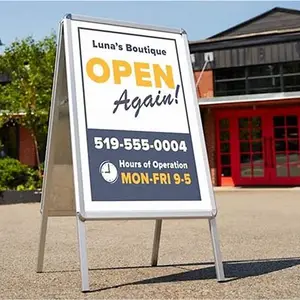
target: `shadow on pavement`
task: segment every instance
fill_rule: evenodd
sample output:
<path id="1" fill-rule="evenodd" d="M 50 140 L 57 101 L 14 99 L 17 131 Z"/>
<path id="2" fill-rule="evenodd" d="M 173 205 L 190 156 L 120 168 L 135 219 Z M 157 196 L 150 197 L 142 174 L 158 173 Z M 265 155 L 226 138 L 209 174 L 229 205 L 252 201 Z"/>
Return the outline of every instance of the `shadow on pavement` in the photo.
<path id="1" fill-rule="evenodd" d="M 227 281 L 221 282 L 224 283 L 244 278 L 263 275 L 285 269 L 295 266 L 300 265 L 300 260 L 299 256 L 294 258 L 282 258 L 270 259 L 254 260 L 228 261 L 224 262 L 224 268 L 226 280 Z M 91 290 L 90 292 L 96 292 L 133 285 L 151 284 L 173 282 L 190 281 L 201 280 L 216 279 L 216 275 L 213 261 L 205 263 L 180 264 L 168 265 L 160 265 L 155 268 L 170 267 L 176 267 L 187 271 L 169 275 L 156 277 L 134 282 L 117 285 Z M 146 268 L 154 268 L 149 266 L 135 266 L 133 267 L 125 267 L 107 268 L 89 269 L 92 270 L 112 270 Z M 211 266 L 193 270 L 187 270 L 186 267 L 198 266 L 196 265 L 213 265 Z"/>

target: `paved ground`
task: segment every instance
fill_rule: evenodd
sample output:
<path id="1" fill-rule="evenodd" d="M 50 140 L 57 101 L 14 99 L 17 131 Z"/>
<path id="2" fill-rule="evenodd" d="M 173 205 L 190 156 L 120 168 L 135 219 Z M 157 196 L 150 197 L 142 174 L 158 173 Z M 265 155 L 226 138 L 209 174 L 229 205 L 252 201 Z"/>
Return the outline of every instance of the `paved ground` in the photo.
<path id="1" fill-rule="evenodd" d="M 207 222 L 203 220 L 173 221 L 164 221 L 159 266 L 160 267 L 148 268 L 151 252 L 154 221 L 125 221 L 88 223 L 88 249 L 91 287 L 93 291 L 84 295 L 80 291 L 80 276 L 77 252 L 75 218 L 52 218 L 49 223 L 45 262 L 45 273 L 35 274 L 38 240 L 40 221 L 39 204 L 0 205 L 0 299 L 46 299 L 60 298 L 64 299 L 89 298 L 139 299 L 143 298 L 156 299 L 170 298 L 225 299 L 284 299 L 300 299 L 300 190 L 281 191 L 272 190 L 268 192 L 251 191 L 239 192 L 217 192 L 217 200 L 219 209 L 218 224 L 226 275 L 229 282 L 219 283 L 215 280 L 215 272 Z"/>

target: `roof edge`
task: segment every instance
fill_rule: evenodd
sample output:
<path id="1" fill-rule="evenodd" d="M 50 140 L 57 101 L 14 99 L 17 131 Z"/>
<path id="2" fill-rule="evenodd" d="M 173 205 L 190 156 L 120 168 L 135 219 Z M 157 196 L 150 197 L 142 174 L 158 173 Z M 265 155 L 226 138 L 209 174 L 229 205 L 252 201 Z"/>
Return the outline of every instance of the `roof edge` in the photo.
<path id="1" fill-rule="evenodd" d="M 245 39 L 254 37 L 259 36 L 268 36 L 284 34 L 292 33 L 296 33 L 300 32 L 300 27 L 295 29 L 290 29 L 276 30 L 263 32 L 255 33 L 250 33 L 241 35 L 233 36 L 222 37 L 209 39 L 205 39 L 192 41 L 189 41 L 189 45 L 205 44 L 210 43 L 225 41 L 232 40 Z"/>
<path id="2" fill-rule="evenodd" d="M 263 13 L 249 19 L 243 22 L 233 26 L 229 28 L 214 35 L 207 38 L 207 39 L 211 39 L 218 38 L 233 31 L 238 29 L 251 23 L 265 17 L 270 14 L 276 12 L 283 12 L 288 13 L 299 14 L 300 16 L 300 10 L 286 8 L 280 7 L 275 7 Z"/>

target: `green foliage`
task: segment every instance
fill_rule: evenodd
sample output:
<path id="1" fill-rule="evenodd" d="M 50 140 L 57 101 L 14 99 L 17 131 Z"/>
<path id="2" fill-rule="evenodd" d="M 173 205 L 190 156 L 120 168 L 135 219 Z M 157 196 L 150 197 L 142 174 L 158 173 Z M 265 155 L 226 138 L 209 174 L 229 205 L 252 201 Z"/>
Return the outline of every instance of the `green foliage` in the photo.
<path id="1" fill-rule="evenodd" d="M 39 166 L 39 169 L 42 174 L 44 173 L 44 166 L 45 168 L 44 163 L 43 161 Z"/>
<path id="2" fill-rule="evenodd" d="M 35 143 L 37 144 L 38 150 L 44 152 L 46 145 L 48 115 L 50 104 L 56 49 L 56 37 L 54 33 L 46 37 L 40 41 L 35 41 L 31 36 L 22 40 L 17 40 L 5 49 L 4 53 L 0 58 L 0 74 L 8 74 L 12 83 L 0 86 L 0 111 L 7 110 L 0 119 L 0 126 L 10 118 L 17 118 L 11 114 L 16 114 L 21 113 L 25 114 L 18 118 L 18 122 L 23 126 L 30 130 Z"/>
<path id="3" fill-rule="evenodd" d="M 26 190 L 35 190 L 41 188 L 42 184 L 42 181 L 38 173 L 38 171 L 20 163 L 18 160 L 10 158 L 4 158 L 0 160 L 0 191 L 9 190 L 19 190 L 17 191 Z"/>

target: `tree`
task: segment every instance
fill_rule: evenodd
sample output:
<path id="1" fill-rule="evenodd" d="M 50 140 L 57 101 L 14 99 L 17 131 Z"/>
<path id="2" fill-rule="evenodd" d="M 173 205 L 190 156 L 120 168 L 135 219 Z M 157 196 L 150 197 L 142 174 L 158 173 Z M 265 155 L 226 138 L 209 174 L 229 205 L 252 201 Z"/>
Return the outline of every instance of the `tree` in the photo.
<path id="1" fill-rule="evenodd" d="M 8 47 L 0 58 L 0 74 L 4 74 L 8 75 L 11 83 L 0 86 L 0 108 L 2 115 L 0 123 L 4 123 L 12 119 L 17 120 L 18 123 L 28 129 L 30 132 L 36 147 L 36 154 L 38 165 L 40 168 L 41 153 L 45 152 L 48 124 L 48 116 L 51 99 L 52 84 L 56 50 L 56 35 L 53 33 L 39 41 L 35 41 L 32 37 L 28 37 L 22 40 L 17 40 Z"/>

